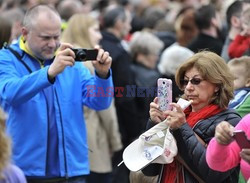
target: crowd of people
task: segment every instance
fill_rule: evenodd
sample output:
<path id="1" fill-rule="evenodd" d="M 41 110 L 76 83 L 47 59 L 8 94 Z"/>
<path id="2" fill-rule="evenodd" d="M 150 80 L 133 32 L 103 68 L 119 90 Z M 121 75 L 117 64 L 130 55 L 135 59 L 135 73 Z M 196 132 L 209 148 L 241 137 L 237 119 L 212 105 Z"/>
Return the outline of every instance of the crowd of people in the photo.
<path id="1" fill-rule="evenodd" d="M 49 182 L 66 183 L 145 183 L 150 182 L 169 183 L 218 182 L 233 183 L 250 181 L 250 149 L 239 146 L 233 137 L 236 130 L 243 130 L 250 140 L 250 75 L 249 71 L 250 65 L 250 0 L 242 0 L 96 0 L 0 0 L 0 150 L 0 183 L 45 183 Z M 131 172 L 124 164 L 118 165 L 123 160 L 122 156 L 124 149 L 144 132 L 164 120 L 177 142 L 178 154 L 172 163 L 163 165 L 155 163 L 150 164 L 139 172 Z M 161 111 L 158 104 L 157 91 L 157 82 L 158 78 L 167 78 L 172 80 L 172 110 Z M 82 54 L 86 55 L 89 49 L 97 52 L 96 58 L 92 60 L 76 59 Z M 179 97 L 191 101 L 191 105 L 184 110 L 177 103 Z M 80 54 L 76 49 L 83 49 Z"/>

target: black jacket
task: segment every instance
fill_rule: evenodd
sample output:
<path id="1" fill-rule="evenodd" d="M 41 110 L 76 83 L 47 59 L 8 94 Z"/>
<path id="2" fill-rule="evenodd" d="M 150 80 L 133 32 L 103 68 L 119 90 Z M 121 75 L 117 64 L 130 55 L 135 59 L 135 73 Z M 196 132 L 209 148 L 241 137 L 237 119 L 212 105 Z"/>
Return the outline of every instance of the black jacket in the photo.
<path id="1" fill-rule="evenodd" d="M 239 114 L 235 110 L 231 109 L 226 110 L 221 112 L 220 113 L 209 118 L 201 121 L 196 124 L 193 129 L 187 124 L 182 125 L 179 129 L 172 131 L 172 133 L 176 140 L 178 149 L 178 153 L 195 173 L 207 183 L 214 183 L 212 182 L 221 183 L 233 183 L 238 182 L 239 167 L 234 168 L 226 172 L 221 172 L 215 171 L 209 168 L 206 162 L 206 148 L 199 142 L 194 133 L 195 132 L 207 145 L 214 136 L 215 130 L 216 125 L 222 121 L 227 121 L 234 126 L 239 122 L 241 118 Z M 152 166 L 150 165 L 143 170 L 144 174 L 152 176 L 155 173 L 159 173 L 160 166 L 154 165 Z M 185 183 L 197 183 L 198 181 L 189 173 L 187 169 L 184 168 L 184 175 Z M 151 121 L 149 121 L 148 125 L 149 129 L 153 125 Z"/>
<path id="2" fill-rule="evenodd" d="M 187 47 L 195 53 L 196 53 L 202 50 L 208 50 L 213 52 L 219 55 L 220 55 L 222 50 L 223 44 L 222 40 L 218 38 L 215 38 L 211 36 L 201 33 L 187 46 Z"/>
<path id="3" fill-rule="evenodd" d="M 150 104 L 157 95 L 157 81 L 159 77 L 160 79 L 160 73 L 156 70 L 148 68 L 145 66 L 141 64 L 136 61 L 134 61 L 131 67 L 133 72 L 135 76 L 136 88 L 136 97 L 135 99 L 137 108 L 138 122 L 140 126 L 134 126 L 134 128 L 138 127 L 138 136 L 144 132 L 147 124 L 147 119 L 149 118 L 149 114 Z"/>
<path id="4" fill-rule="evenodd" d="M 132 59 L 131 57 L 121 44 L 121 40 L 119 40 L 116 36 L 109 32 L 103 30 L 102 34 L 103 38 L 100 43 L 103 49 L 109 52 L 112 59 L 112 65 L 111 65 L 113 80 L 115 88 L 115 103 L 118 120 L 119 126 L 124 147 L 126 146 L 136 138 L 137 138 L 140 132 L 139 133 L 137 129 L 140 127 L 135 127 L 139 125 L 137 122 L 138 121 L 137 116 L 136 96 L 130 93 L 129 92 L 132 87 L 135 86 L 135 78 L 134 74 L 131 69 Z M 120 86 L 122 96 L 117 92 Z"/>

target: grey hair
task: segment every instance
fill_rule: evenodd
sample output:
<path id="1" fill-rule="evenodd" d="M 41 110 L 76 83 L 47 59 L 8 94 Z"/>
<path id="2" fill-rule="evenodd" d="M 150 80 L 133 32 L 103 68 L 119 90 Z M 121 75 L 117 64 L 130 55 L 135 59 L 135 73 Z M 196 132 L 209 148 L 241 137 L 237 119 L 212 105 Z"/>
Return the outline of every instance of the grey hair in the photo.
<path id="1" fill-rule="evenodd" d="M 138 53 L 142 53 L 146 55 L 149 54 L 156 54 L 158 55 L 163 48 L 164 44 L 160 39 L 153 34 L 149 32 L 145 32 L 135 32 L 129 44 L 130 52 L 133 58 L 135 58 Z"/>
<path id="2" fill-rule="evenodd" d="M 29 9 L 26 13 L 24 17 L 23 23 L 23 27 L 24 26 L 30 29 L 33 27 L 37 19 L 40 14 L 45 12 L 49 14 L 53 13 L 57 15 L 58 15 L 59 19 L 60 17 L 60 16 L 58 12 L 52 7 L 48 5 L 38 5 L 36 6 L 35 6 Z"/>

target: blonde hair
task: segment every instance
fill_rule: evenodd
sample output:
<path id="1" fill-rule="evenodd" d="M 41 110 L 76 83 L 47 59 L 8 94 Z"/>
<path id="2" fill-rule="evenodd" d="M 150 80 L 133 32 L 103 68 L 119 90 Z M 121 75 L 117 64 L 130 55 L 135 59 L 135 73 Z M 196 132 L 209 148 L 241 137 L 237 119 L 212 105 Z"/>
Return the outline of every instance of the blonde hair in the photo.
<path id="1" fill-rule="evenodd" d="M 230 100 L 233 99 L 234 93 L 233 94 L 234 88 L 234 83 L 233 85 L 234 78 L 229 69 L 226 63 L 221 57 L 214 53 L 209 51 L 202 51 L 200 52 L 195 54 L 191 57 L 178 68 L 176 73 L 175 78 L 177 85 L 180 89 L 183 89 L 181 82 L 183 79 L 187 70 L 191 69 L 192 68 L 196 68 L 204 79 L 209 82 L 215 84 L 219 89 L 210 100 L 210 103 L 214 104 L 219 105 L 220 108 L 225 108 L 227 107 Z"/>
<path id="2" fill-rule="evenodd" d="M 241 56 L 243 57 L 235 58 L 233 59 L 228 62 L 228 66 L 235 66 L 242 65 L 245 69 L 245 73 L 242 74 L 245 74 L 246 78 L 244 79 L 246 79 L 250 78 L 250 70 L 249 72 L 250 64 L 250 57 L 248 56 Z"/>
<path id="3" fill-rule="evenodd" d="M 84 48 L 93 48 L 94 45 L 91 45 L 91 42 L 90 42 L 88 29 L 95 24 L 99 23 L 98 22 L 95 18 L 89 15 L 84 14 L 80 13 L 82 14 L 75 14 L 69 19 L 67 27 L 63 32 L 61 37 L 61 41 L 66 42 L 83 47 Z"/>
<path id="4" fill-rule="evenodd" d="M 5 130 L 5 125 L 6 115 L 0 107 L 0 181 L 3 177 L 2 172 L 5 167 L 6 167 L 9 162 L 10 157 L 11 153 L 11 145 L 9 137 L 6 135 Z"/>

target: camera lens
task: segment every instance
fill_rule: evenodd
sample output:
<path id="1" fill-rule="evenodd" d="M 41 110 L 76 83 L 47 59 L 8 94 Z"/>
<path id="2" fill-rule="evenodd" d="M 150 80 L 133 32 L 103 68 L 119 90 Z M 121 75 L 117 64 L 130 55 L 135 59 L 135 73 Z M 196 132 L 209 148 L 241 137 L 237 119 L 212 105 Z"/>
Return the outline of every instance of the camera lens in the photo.
<path id="1" fill-rule="evenodd" d="M 80 49 L 80 51 L 79 49 L 76 55 L 76 57 L 80 59 L 81 60 L 85 60 L 86 58 L 86 52 L 84 50 Z"/>

